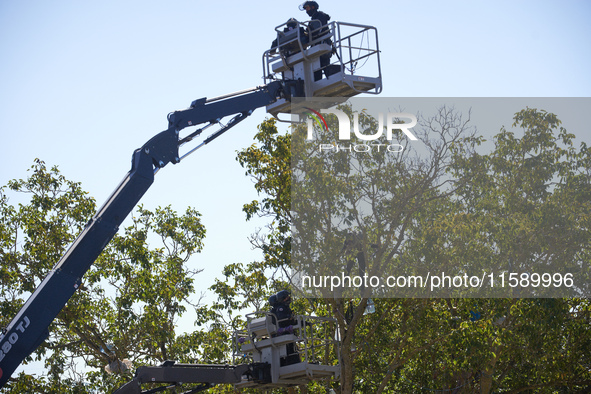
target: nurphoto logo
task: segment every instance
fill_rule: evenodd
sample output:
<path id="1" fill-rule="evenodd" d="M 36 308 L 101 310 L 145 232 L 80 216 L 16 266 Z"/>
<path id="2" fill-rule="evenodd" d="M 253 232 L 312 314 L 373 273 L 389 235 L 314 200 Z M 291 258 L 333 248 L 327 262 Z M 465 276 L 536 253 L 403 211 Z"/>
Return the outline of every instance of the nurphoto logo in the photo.
<path id="1" fill-rule="evenodd" d="M 378 127 L 374 134 L 365 134 L 360 131 L 359 122 L 359 115 L 356 111 L 353 115 L 353 122 L 345 112 L 337 109 L 321 109 L 320 112 L 308 107 L 304 108 L 311 112 L 306 112 L 307 118 L 307 140 L 314 140 L 314 124 L 317 124 L 322 133 L 330 131 L 326 121 L 322 114 L 335 114 L 338 120 L 338 142 L 346 142 L 351 140 L 351 122 L 353 125 L 353 132 L 358 139 L 367 142 L 362 144 L 351 144 L 339 145 L 336 140 L 333 144 L 319 144 L 319 151 L 342 151 L 357 152 L 384 151 L 396 153 L 404 151 L 404 146 L 396 143 L 370 143 L 383 137 L 385 127 L 385 136 L 387 141 L 391 142 L 395 131 L 401 131 L 409 140 L 414 141 L 419 139 L 409 130 L 417 124 L 417 119 L 414 114 L 406 113 L 388 113 L 384 116 L 383 112 L 377 115 Z"/>

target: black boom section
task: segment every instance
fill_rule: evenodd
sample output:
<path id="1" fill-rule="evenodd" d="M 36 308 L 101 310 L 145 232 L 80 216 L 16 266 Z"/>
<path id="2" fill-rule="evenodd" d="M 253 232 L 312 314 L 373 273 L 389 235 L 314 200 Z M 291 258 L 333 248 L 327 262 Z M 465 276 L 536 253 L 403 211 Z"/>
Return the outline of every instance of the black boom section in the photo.
<path id="1" fill-rule="evenodd" d="M 168 361 L 159 366 L 144 366 L 137 369 L 134 379 L 116 390 L 113 394 L 139 394 L 152 392 L 152 390 L 142 392 L 141 385 L 145 383 L 168 383 L 172 384 L 189 383 L 201 383 L 197 390 L 207 389 L 217 384 L 233 384 L 241 382 L 244 376 L 246 376 L 257 379 L 265 375 L 264 372 L 268 365 L 258 364 L 224 365 L 208 364 L 176 364 L 172 361 Z"/>
<path id="2" fill-rule="evenodd" d="M 137 204 L 153 182 L 155 172 L 169 163 L 179 163 L 179 145 L 191 139 L 179 140 L 179 131 L 186 127 L 208 122 L 217 123 L 226 116 L 235 115 L 233 119 L 219 131 L 205 140 L 202 144 L 206 144 L 248 116 L 256 109 L 274 102 L 284 93 L 283 83 L 273 82 L 268 85 L 210 100 L 203 99 L 193 102 L 190 108 L 172 113 L 169 117 L 169 128 L 156 135 L 140 148 L 135 151 L 132 157 L 132 167 L 117 188 L 90 222 L 65 254 L 55 266 L 0 335 L 0 388 L 4 386 L 19 364 L 34 351 L 47 338 L 49 326 L 80 285 L 83 276 L 113 237 L 121 224 Z"/>
<path id="3" fill-rule="evenodd" d="M 154 172 L 151 158 L 141 149 L 134 153 L 132 168 L 103 207 L 87 225 L 66 253 L 54 267 L 38 287 L 8 326 L 0 342 L 0 388 L 4 385 L 23 359 L 33 352 L 47 338 L 49 326 L 74 293 L 81 283 L 83 276 L 118 230 L 119 226 L 135 206 L 154 181 Z"/>

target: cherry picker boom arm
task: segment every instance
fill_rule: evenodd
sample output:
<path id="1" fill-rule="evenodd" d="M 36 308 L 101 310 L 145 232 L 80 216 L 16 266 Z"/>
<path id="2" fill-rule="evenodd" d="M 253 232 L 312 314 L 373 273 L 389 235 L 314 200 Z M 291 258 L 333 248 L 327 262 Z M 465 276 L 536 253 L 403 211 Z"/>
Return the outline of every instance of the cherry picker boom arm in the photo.
<path id="1" fill-rule="evenodd" d="M 290 90 L 285 88 L 285 82 L 275 81 L 261 87 L 208 100 L 204 98 L 194 101 L 188 109 L 174 112 L 168 115 L 169 128 L 156 135 L 133 153 L 131 169 L 113 193 L 98 212 L 90 221 L 65 254 L 44 279 L 0 336 L 0 388 L 4 386 L 12 374 L 24 359 L 37 349 L 48 336 L 48 327 L 72 296 L 81 283 L 84 275 L 116 233 L 121 224 L 153 183 L 155 173 L 169 163 L 178 163 L 183 159 L 179 155 L 179 147 L 193 139 L 209 126 L 219 123 L 223 117 L 235 115 L 229 122 L 207 138 L 194 150 L 210 142 L 247 117 L 256 109 L 274 103 L 278 98 L 290 99 L 284 94 Z M 187 127 L 204 124 L 209 124 L 181 139 L 179 131 Z"/>
<path id="2" fill-rule="evenodd" d="M 234 365 L 219 365 L 177 364 L 173 361 L 167 361 L 159 366 L 145 366 L 139 367 L 136 371 L 134 379 L 113 392 L 113 394 L 147 394 L 162 391 L 162 387 L 149 390 L 142 391 L 141 384 L 150 383 L 168 383 L 172 385 L 198 383 L 189 393 L 206 390 L 218 384 L 236 384 L 241 382 L 245 376 L 255 382 L 263 384 L 270 382 L 269 370 L 270 366 L 262 363 L 258 363 Z"/>

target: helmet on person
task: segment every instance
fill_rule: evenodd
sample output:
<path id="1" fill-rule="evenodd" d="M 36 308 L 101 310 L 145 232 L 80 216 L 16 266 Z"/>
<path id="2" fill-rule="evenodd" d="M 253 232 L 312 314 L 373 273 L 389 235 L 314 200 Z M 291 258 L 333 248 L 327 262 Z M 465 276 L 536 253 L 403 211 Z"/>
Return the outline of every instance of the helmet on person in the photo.
<path id="1" fill-rule="evenodd" d="M 289 28 L 293 29 L 297 27 L 298 23 L 297 19 L 293 18 L 291 18 L 286 22 L 286 26 Z"/>
<path id="2" fill-rule="evenodd" d="M 272 308 L 277 302 L 277 297 L 276 295 L 272 295 L 268 300 L 269 303 Z"/>
<path id="3" fill-rule="evenodd" d="M 282 303 L 290 303 L 291 301 L 290 292 L 287 290 L 282 290 L 276 294 L 276 298 L 277 302 Z"/>
<path id="4" fill-rule="evenodd" d="M 301 11 L 304 11 L 306 6 L 316 7 L 315 8 L 316 10 L 319 9 L 319 6 L 317 2 L 315 1 L 306 1 L 298 6 Z"/>

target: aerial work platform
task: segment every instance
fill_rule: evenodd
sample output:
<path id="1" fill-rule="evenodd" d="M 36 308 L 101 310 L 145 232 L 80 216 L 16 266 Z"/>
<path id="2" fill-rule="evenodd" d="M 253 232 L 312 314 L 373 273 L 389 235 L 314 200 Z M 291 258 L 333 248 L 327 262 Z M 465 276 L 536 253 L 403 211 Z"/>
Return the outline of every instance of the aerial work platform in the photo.
<path id="1" fill-rule="evenodd" d="M 272 313 L 265 312 L 255 312 L 247 315 L 247 330 L 235 332 L 235 362 L 261 364 L 269 365 L 267 384 L 262 384 L 246 377 L 234 386 L 238 388 L 255 387 L 259 388 L 281 387 L 306 384 L 312 380 L 335 379 L 340 378 L 340 366 L 338 362 L 340 355 L 340 343 L 338 339 L 337 323 L 335 319 L 309 316 L 296 316 L 289 325 L 281 324 Z"/>
<path id="2" fill-rule="evenodd" d="M 286 32 L 287 23 L 276 27 L 277 36 L 276 45 L 263 54 L 263 76 L 266 82 L 274 80 L 287 81 L 296 81 L 291 96 L 304 98 L 321 97 L 348 98 L 362 93 L 379 94 L 382 89 L 382 79 L 377 31 L 375 27 L 341 22 L 332 22 L 315 30 L 311 29 L 310 22 L 298 22 L 297 27 Z M 292 104 L 291 100 L 281 99 L 267 106 L 267 112 L 275 116 L 281 113 L 292 113 Z"/>

